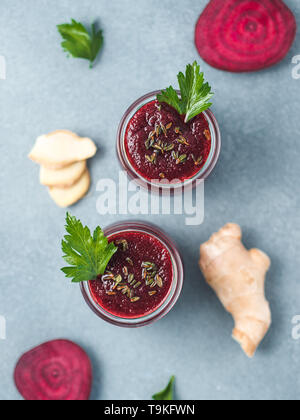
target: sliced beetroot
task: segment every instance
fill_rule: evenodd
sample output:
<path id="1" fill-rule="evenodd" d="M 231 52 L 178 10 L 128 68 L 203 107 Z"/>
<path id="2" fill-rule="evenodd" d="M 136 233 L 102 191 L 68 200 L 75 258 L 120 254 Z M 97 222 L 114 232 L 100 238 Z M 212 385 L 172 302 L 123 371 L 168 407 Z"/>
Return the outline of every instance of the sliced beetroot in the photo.
<path id="1" fill-rule="evenodd" d="M 233 72 L 243 72 L 260 70 L 271 66 L 282 60 L 287 54 L 295 38 L 297 26 L 295 17 L 282 0 L 211 0 L 200 17 L 196 26 L 195 42 L 201 57 L 211 65 L 216 68 Z"/>
<path id="2" fill-rule="evenodd" d="M 14 375 L 16 387 L 24 398 L 24 399 L 33 401 L 40 400 L 44 401 L 51 400 L 88 400 L 90 395 L 92 382 L 92 369 L 90 360 L 84 351 L 77 345 L 69 341 L 63 340 L 57 340 L 43 344 L 23 355 L 17 364 Z"/>

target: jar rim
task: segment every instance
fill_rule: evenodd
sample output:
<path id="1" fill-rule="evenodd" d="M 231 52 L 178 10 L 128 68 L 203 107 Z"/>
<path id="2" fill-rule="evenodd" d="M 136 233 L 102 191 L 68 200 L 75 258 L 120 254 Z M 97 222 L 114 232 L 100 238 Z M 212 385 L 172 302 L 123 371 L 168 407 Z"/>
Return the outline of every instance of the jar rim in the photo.
<path id="1" fill-rule="evenodd" d="M 136 328 L 151 324 L 166 316 L 171 310 L 179 299 L 183 287 L 184 277 L 184 267 L 180 253 L 176 245 L 168 235 L 154 224 L 137 221 L 126 221 L 113 224 L 104 229 L 104 233 L 108 238 L 122 232 L 138 232 L 145 233 L 159 240 L 169 253 L 172 262 L 173 270 L 173 276 L 171 288 L 164 302 L 150 314 L 135 318 L 127 318 L 119 317 L 108 312 L 97 303 L 93 297 L 89 286 L 89 282 L 84 282 L 80 283 L 80 287 L 83 297 L 90 308 L 96 315 L 109 323 L 120 327 L 131 328 Z"/>

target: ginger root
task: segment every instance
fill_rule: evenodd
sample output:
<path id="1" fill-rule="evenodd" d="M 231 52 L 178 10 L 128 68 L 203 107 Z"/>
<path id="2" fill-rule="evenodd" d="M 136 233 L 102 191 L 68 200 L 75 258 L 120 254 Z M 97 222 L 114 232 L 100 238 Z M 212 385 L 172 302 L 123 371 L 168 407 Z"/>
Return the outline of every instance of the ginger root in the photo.
<path id="1" fill-rule="evenodd" d="M 49 134 L 38 137 L 34 146 L 29 155 L 30 159 L 49 169 L 61 169 L 80 161 L 86 160 L 94 156 L 97 152 L 97 148 L 94 142 L 88 138 L 82 138 L 70 131 L 66 130 L 58 130 Z"/>
<path id="2" fill-rule="evenodd" d="M 90 187 L 91 180 L 89 172 L 86 168 L 86 170 L 80 179 L 72 186 L 68 188 L 52 187 L 49 188 L 49 193 L 51 197 L 58 206 L 64 208 L 71 206 L 83 198 L 87 193 Z"/>
<path id="3" fill-rule="evenodd" d="M 70 131 L 66 130 L 58 130 L 49 134 L 38 137 L 34 146 L 28 157 L 41 165 L 40 174 L 40 183 L 48 187 L 50 196 L 58 206 L 65 208 L 74 204 L 86 195 L 90 187 L 91 180 L 89 171 L 87 167 L 87 160 L 96 154 L 97 148 L 94 142 L 88 138 L 82 138 Z"/>
<path id="4" fill-rule="evenodd" d="M 233 338 L 239 343 L 248 357 L 253 357 L 259 345 L 265 336 L 269 329 L 271 324 L 271 313 L 268 301 L 266 301 L 264 287 L 266 273 L 269 269 L 271 264 L 269 257 L 258 249 L 246 250 L 242 242 L 242 232 L 240 226 L 233 224 L 228 224 L 212 236 L 209 241 L 203 244 L 200 249 L 200 267 L 208 283 L 214 290 L 227 311 L 233 316 L 235 323 L 235 327 L 233 331 Z"/>

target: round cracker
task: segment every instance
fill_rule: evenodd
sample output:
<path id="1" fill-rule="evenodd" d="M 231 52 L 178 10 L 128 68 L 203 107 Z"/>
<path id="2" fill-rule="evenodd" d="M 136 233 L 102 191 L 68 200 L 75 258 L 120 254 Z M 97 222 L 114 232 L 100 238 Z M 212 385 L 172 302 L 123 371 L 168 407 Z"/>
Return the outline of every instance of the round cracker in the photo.
<path id="1" fill-rule="evenodd" d="M 55 170 L 46 168 L 41 165 L 40 174 L 40 184 L 50 187 L 67 188 L 72 186 L 81 178 L 87 167 L 86 161 L 81 161 L 64 168 Z"/>
<path id="2" fill-rule="evenodd" d="M 51 197 L 58 206 L 64 208 L 68 207 L 74 204 L 84 197 L 88 191 L 90 186 L 90 175 L 88 170 L 86 170 L 80 179 L 72 186 L 68 188 L 64 188 L 50 187 L 49 189 L 49 193 Z"/>

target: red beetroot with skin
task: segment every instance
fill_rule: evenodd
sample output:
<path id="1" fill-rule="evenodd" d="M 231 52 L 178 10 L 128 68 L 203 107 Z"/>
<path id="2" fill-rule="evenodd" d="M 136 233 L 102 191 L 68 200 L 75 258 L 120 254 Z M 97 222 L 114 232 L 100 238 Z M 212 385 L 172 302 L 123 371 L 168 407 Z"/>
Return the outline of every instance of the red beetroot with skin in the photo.
<path id="1" fill-rule="evenodd" d="M 272 66 L 279 62 L 286 56 L 292 45 L 295 38 L 297 27 L 294 15 L 282 0 L 211 0 L 200 17 L 196 26 L 195 42 L 200 55 L 204 60 L 214 67 L 231 72 L 247 72 L 259 70 Z"/>
<path id="2" fill-rule="evenodd" d="M 92 369 L 90 360 L 84 351 L 77 345 L 69 341 L 63 340 L 55 340 L 41 345 L 28 352 L 21 357 L 16 366 L 14 376 L 16 387 L 25 400 L 36 401 L 51 401 L 60 400 L 81 401 L 88 400 L 91 392 L 92 380 Z"/>

